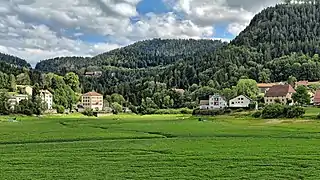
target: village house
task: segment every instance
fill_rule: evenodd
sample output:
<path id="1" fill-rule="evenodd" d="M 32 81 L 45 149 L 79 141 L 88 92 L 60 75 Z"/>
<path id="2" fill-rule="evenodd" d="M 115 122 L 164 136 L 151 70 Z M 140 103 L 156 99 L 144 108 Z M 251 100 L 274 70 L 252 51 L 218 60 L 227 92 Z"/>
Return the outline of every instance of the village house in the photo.
<path id="1" fill-rule="evenodd" d="M 227 103 L 225 99 L 221 96 L 217 94 L 216 95 L 210 96 L 209 95 L 209 100 L 204 100 L 200 101 L 200 109 L 219 109 L 227 107 Z"/>
<path id="2" fill-rule="evenodd" d="M 9 100 L 8 100 L 10 108 L 13 109 L 14 109 L 16 105 L 19 105 L 20 101 L 24 100 L 28 100 L 28 95 L 24 94 L 15 94 L 11 96 L 10 96 Z"/>
<path id="3" fill-rule="evenodd" d="M 308 86 L 313 85 L 320 84 L 320 82 L 318 81 L 314 82 L 304 81 L 299 81 L 295 83 L 295 88 L 299 87 L 297 86 L 301 86 L 310 87 Z"/>
<path id="4" fill-rule="evenodd" d="M 265 94 L 270 88 L 276 85 L 279 85 L 279 83 L 258 83 L 257 86 L 259 90 L 259 93 Z"/>
<path id="5" fill-rule="evenodd" d="M 26 85 L 16 85 L 16 88 L 20 95 L 21 94 L 25 94 L 31 96 L 32 96 L 33 90 L 34 89 L 30 86 Z"/>
<path id="6" fill-rule="evenodd" d="M 100 94 L 96 92 L 89 92 L 87 93 L 82 95 L 82 104 L 85 109 L 91 109 L 97 111 L 102 111 L 103 109 L 103 95 Z"/>
<path id="7" fill-rule="evenodd" d="M 93 71 L 91 72 L 85 72 L 85 76 L 88 77 L 100 77 L 102 75 L 102 71 Z"/>
<path id="8" fill-rule="evenodd" d="M 210 109 L 209 102 L 209 100 L 200 100 L 200 109 L 205 110 L 206 109 Z"/>
<path id="9" fill-rule="evenodd" d="M 264 98 L 265 104 L 274 104 L 278 101 L 280 101 L 280 103 L 285 104 L 293 105 L 292 95 L 296 92 L 291 85 L 287 84 L 285 85 L 276 85 L 271 87 L 266 93 Z"/>
<path id="10" fill-rule="evenodd" d="M 320 106 L 320 90 L 317 90 L 314 96 L 313 100 L 313 104 L 316 106 Z"/>
<path id="11" fill-rule="evenodd" d="M 243 95 L 239 95 L 241 96 L 238 96 L 234 98 L 229 101 L 229 107 L 232 108 L 248 108 L 250 104 L 252 101 L 253 100 L 248 97 Z"/>
<path id="12" fill-rule="evenodd" d="M 46 104 L 47 111 L 48 110 L 52 110 L 53 100 L 53 95 L 47 90 L 40 90 L 39 93 L 40 91 L 40 95 L 42 102 Z"/>

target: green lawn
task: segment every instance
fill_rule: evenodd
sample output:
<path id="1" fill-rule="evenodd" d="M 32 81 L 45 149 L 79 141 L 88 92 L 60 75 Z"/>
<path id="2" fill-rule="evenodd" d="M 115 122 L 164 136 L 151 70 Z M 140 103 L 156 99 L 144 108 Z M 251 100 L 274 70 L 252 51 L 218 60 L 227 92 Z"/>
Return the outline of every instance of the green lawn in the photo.
<path id="1" fill-rule="evenodd" d="M 67 117 L 18 118 L 20 122 L 7 122 L 8 117 L 0 117 L 0 179 L 124 179 L 170 179 L 174 180 L 183 179 L 320 179 L 320 121 L 310 120 L 264 120 L 241 116 L 237 117 L 225 116 L 206 118 L 207 122 L 200 122 L 195 118 L 189 116 L 175 115 L 138 116 L 128 115 L 106 117 L 102 119 L 79 116 Z M 307 109 L 308 116 L 317 115 L 317 109 Z"/>

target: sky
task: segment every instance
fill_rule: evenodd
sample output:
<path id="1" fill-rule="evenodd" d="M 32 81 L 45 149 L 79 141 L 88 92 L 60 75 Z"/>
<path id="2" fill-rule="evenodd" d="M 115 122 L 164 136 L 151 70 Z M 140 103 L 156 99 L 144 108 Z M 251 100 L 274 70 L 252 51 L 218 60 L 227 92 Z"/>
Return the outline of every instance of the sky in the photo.
<path id="1" fill-rule="evenodd" d="M 199 39 L 203 38 L 208 39 L 220 39 L 224 41 L 229 41 L 241 32 L 250 22 L 254 15 L 269 6 L 272 6 L 280 2 L 280 0 L 51 0 L 0 0 L 0 52 L 14 55 L 27 60 L 30 64 L 35 65 L 38 61 L 59 56 L 92 56 L 134 43 L 141 40 L 156 38 L 171 39 L 186 38 Z"/>

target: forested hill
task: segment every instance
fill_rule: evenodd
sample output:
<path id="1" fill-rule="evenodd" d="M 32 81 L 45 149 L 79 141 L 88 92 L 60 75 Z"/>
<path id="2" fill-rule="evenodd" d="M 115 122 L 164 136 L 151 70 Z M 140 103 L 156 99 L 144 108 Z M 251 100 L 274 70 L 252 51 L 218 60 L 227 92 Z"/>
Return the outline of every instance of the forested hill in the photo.
<path id="1" fill-rule="evenodd" d="M 1 53 L 0 54 L 0 61 L 1 63 L 5 63 L 16 66 L 16 67 L 20 67 L 23 68 L 21 67 L 31 68 L 31 66 L 27 61 L 20 58 L 14 56 Z"/>
<path id="2" fill-rule="evenodd" d="M 270 7 L 264 10 L 255 16 L 248 27 L 235 38 L 231 43 L 238 46 L 244 45 L 245 46 L 257 48 L 257 52 L 264 52 L 267 61 L 268 60 L 290 54 L 293 52 L 302 53 L 311 55 L 320 53 L 320 3 L 315 4 L 281 4 L 274 7 Z"/>
<path id="3" fill-rule="evenodd" d="M 226 45 L 227 44 L 220 41 L 206 40 L 170 40 L 154 39 L 152 40 L 147 40 L 138 42 L 128 46 L 104 53 L 92 58 L 70 57 L 61 57 L 45 60 L 40 62 L 36 65 L 36 69 L 47 72 L 55 72 L 60 73 L 70 71 L 77 71 L 82 68 L 92 67 L 90 69 L 98 69 L 102 66 L 112 66 L 128 68 L 143 68 L 167 65 L 177 62 L 179 60 L 192 56 L 200 56 L 211 53 L 218 48 Z"/>

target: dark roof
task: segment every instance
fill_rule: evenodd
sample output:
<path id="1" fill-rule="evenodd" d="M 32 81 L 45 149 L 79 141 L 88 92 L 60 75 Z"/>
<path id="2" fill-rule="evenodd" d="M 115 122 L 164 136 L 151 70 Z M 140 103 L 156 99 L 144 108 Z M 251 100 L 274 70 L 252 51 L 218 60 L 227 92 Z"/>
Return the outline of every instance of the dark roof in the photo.
<path id="1" fill-rule="evenodd" d="M 314 97 L 314 103 L 320 103 L 320 90 L 317 90 Z"/>
<path id="2" fill-rule="evenodd" d="M 209 105 L 209 100 L 200 100 L 200 105 Z"/>
<path id="3" fill-rule="evenodd" d="M 266 93 L 265 97 L 281 97 L 285 96 L 289 93 L 293 93 L 297 92 L 291 87 L 293 86 L 286 84 L 288 85 L 276 85 L 271 87 Z"/>
<path id="4" fill-rule="evenodd" d="M 85 96 L 104 96 L 96 92 L 89 92 L 85 94 L 82 95 Z"/>

